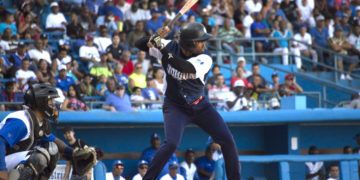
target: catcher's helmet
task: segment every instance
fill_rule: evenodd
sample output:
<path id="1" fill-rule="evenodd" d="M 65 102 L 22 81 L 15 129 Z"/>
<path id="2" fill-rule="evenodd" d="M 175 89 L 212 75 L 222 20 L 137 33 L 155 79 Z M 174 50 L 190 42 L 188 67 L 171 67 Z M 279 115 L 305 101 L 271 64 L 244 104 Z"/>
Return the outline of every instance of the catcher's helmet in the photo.
<path id="1" fill-rule="evenodd" d="M 180 35 L 179 40 L 180 46 L 186 50 L 191 50 L 194 46 L 194 42 L 199 41 L 205 41 L 211 38 L 212 36 L 212 35 L 207 33 L 206 28 L 200 23 L 190 23 L 186 25 L 180 30 Z"/>
<path id="2" fill-rule="evenodd" d="M 53 120 L 56 121 L 58 114 L 58 108 L 56 104 L 53 104 L 49 103 L 50 98 L 51 99 L 58 98 L 59 96 L 58 92 L 55 87 L 54 87 L 50 85 L 41 83 L 31 85 L 28 90 L 25 92 L 24 97 L 24 104 L 33 110 L 38 110 L 42 111 L 49 120 Z"/>

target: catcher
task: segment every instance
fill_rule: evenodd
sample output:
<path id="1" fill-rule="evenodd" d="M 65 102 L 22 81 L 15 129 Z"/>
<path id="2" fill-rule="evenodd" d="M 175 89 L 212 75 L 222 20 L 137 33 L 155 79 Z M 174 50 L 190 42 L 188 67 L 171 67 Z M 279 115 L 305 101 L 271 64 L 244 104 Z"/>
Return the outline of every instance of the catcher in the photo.
<path id="1" fill-rule="evenodd" d="M 55 99 L 59 97 L 58 91 L 53 86 L 46 84 L 34 84 L 25 92 L 24 99 L 25 109 L 11 113 L 4 118 L 0 123 L 0 180 L 4 179 L 17 180 L 27 180 L 31 179 L 38 180 L 49 179 L 61 154 L 65 159 L 75 161 L 74 166 L 80 166 L 77 167 L 79 174 L 84 174 L 96 163 L 96 155 L 95 150 L 91 148 L 87 148 L 75 150 L 67 145 L 61 140 L 54 136 L 51 132 L 50 122 L 57 122 L 58 112 L 62 102 L 57 102 Z M 76 163 L 81 161 L 83 163 Z"/>

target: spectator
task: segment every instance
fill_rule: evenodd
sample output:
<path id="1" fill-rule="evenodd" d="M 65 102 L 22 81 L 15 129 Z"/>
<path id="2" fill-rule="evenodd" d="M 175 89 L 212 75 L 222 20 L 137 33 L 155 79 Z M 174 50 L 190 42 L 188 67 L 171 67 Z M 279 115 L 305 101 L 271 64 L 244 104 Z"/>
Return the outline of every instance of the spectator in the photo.
<path id="1" fill-rule="evenodd" d="M 23 96 L 24 94 L 19 90 L 17 85 L 16 82 L 12 81 L 10 81 L 5 83 L 5 89 L 1 91 L 0 101 L 3 102 L 22 102 L 23 100 Z M 19 110 L 21 109 L 21 105 L 1 104 L 0 107 L 0 111 L 14 111 Z"/>
<path id="2" fill-rule="evenodd" d="M 343 154 L 353 154 L 353 150 L 352 147 L 347 145 L 348 146 L 344 146 L 343 149 Z"/>
<path id="3" fill-rule="evenodd" d="M 256 12 L 252 12 L 252 13 L 247 14 L 244 18 L 242 22 L 243 22 L 243 29 L 242 33 L 243 33 L 245 38 L 250 38 L 252 37 L 251 32 L 251 26 L 253 23 L 255 18 Z"/>
<path id="4" fill-rule="evenodd" d="M 30 37 L 28 38 L 34 38 L 32 37 L 38 36 L 43 32 L 41 28 L 36 22 L 34 19 L 35 18 L 32 13 L 27 12 L 27 13 L 24 14 L 24 20 L 19 22 L 18 25 L 18 32 L 20 36 L 21 39 L 26 38 L 26 34 L 30 34 Z"/>
<path id="5" fill-rule="evenodd" d="M 275 31 L 273 34 L 273 37 L 279 39 L 275 41 L 276 47 L 274 50 L 274 53 L 279 53 L 279 51 L 282 55 L 282 61 L 284 65 L 288 65 L 289 61 L 289 51 L 294 55 L 296 67 L 299 69 L 303 68 L 302 67 L 302 64 L 300 54 L 300 49 L 293 45 L 291 42 L 289 43 L 290 40 L 289 39 L 293 38 L 293 34 L 292 33 L 288 28 L 288 24 L 286 20 L 282 20 L 281 22 L 280 20 L 280 29 Z"/>
<path id="6" fill-rule="evenodd" d="M 135 29 L 131 31 L 130 32 L 128 36 L 128 40 L 130 47 L 135 47 L 135 42 L 143 37 L 147 35 L 144 28 L 144 22 L 142 21 L 137 21 L 135 25 Z"/>
<path id="7" fill-rule="evenodd" d="M 141 9 L 139 9 L 139 4 L 137 3 L 133 3 L 131 6 L 131 8 L 125 12 L 125 22 L 126 20 L 128 25 L 129 23 L 130 27 L 134 27 L 136 23 L 143 21 L 148 20 L 145 11 Z"/>
<path id="8" fill-rule="evenodd" d="M 150 60 L 148 59 L 146 59 L 146 52 L 140 50 L 140 52 L 139 50 L 137 54 L 137 58 L 134 62 L 134 64 L 138 64 L 138 63 L 142 65 L 142 72 L 143 74 L 147 74 L 149 68 L 151 68 Z"/>
<path id="9" fill-rule="evenodd" d="M 252 72 L 247 70 L 246 67 L 246 59 L 242 56 L 240 56 L 237 60 L 237 66 L 241 67 L 244 73 L 244 77 L 247 78 L 252 75 Z"/>
<path id="10" fill-rule="evenodd" d="M 269 87 L 274 94 L 277 95 L 278 95 L 279 91 L 278 93 L 280 86 L 280 82 L 279 77 L 277 72 L 273 72 L 275 73 L 272 73 L 271 77 L 272 81 L 269 86 Z"/>
<path id="11" fill-rule="evenodd" d="M 36 74 L 31 70 L 29 70 L 30 63 L 29 59 L 23 59 L 21 69 L 17 70 L 15 74 L 15 76 L 18 82 L 19 88 L 19 89 L 23 90 L 27 89 L 27 84 L 32 80 L 36 80 Z"/>
<path id="12" fill-rule="evenodd" d="M 229 3 L 224 1 L 223 3 L 218 2 L 217 1 L 215 5 L 212 5 L 211 13 L 215 20 L 215 25 L 216 25 L 220 26 L 224 24 L 225 17 L 226 18 L 232 18 L 233 13 L 234 12 L 230 10 L 230 5 Z"/>
<path id="13" fill-rule="evenodd" d="M 243 21 L 247 14 L 248 14 L 245 10 L 245 0 L 242 0 L 238 2 L 237 7 L 235 10 L 233 17 L 234 21 L 235 27 L 242 32 L 244 32 L 243 30 L 244 26 Z"/>
<path id="14" fill-rule="evenodd" d="M 208 78 L 206 83 L 207 85 L 207 89 L 211 88 L 214 84 L 215 85 L 216 76 L 219 74 L 220 74 L 220 66 L 216 64 L 214 64 L 211 71 L 212 71 L 212 76 Z"/>
<path id="15" fill-rule="evenodd" d="M 63 14 L 64 13 L 59 12 L 59 6 L 57 2 L 53 2 L 50 4 L 51 12 L 47 17 L 46 20 L 46 30 L 50 32 L 56 31 L 61 32 L 67 31 L 66 30 L 66 28 L 67 22 Z"/>
<path id="16" fill-rule="evenodd" d="M 315 2 L 312 0 L 297 0 L 297 5 L 299 13 L 300 11 L 301 20 L 307 24 L 312 25 L 310 24 L 314 24 L 310 21 L 312 21 L 312 12 L 314 8 L 313 4 L 309 2 Z"/>
<path id="17" fill-rule="evenodd" d="M 94 17 L 86 6 L 82 6 L 84 7 L 81 7 L 80 12 L 80 18 L 79 20 L 81 23 L 82 28 L 86 31 L 84 32 L 90 33 L 95 31 L 96 29 L 96 27 L 93 21 Z"/>
<path id="18" fill-rule="evenodd" d="M 106 100 L 103 106 L 103 109 L 114 112 L 117 111 L 124 112 L 128 112 L 132 111 L 131 104 L 129 96 L 125 93 L 125 87 L 121 85 L 119 85 L 116 89 L 114 93 L 110 93 L 106 98 Z"/>
<path id="19" fill-rule="evenodd" d="M 53 47 L 49 45 L 48 36 L 47 34 L 41 34 L 40 37 L 40 39 L 43 43 L 43 49 L 50 53 L 50 57 L 52 57 L 54 54 L 54 49 Z"/>
<path id="20" fill-rule="evenodd" d="M 241 32 L 234 27 L 231 23 L 231 18 L 226 18 L 224 22 L 224 26 L 223 27 L 219 29 L 218 36 L 220 38 L 222 38 L 222 47 L 230 53 L 233 63 L 235 60 L 235 54 L 237 54 L 243 51 L 243 47 L 239 44 L 241 43 L 237 38 L 241 37 L 243 36 Z"/>
<path id="21" fill-rule="evenodd" d="M 38 70 L 36 71 L 36 75 L 39 82 L 40 83 L 49 83 L 50 79 L 54 77 L 54 74 L 51 72 L 47 62 L 45 61 L 47 60 L 41 59 L 40 60 L 37 67 L 38 67 Z"/>
<path id="22" fill-rule="evenodd" d="M 114 69 L 114 77 L 119 85 L 124 85 L 127 89 L 128 85 L 128 76 L 122 73 L 123 67 L 123 65 L 119 63 L 116 63 Z"/>
<path id="23" fill-rule="evenodd" d="M 151 19 L 147 21 L 146 26 L 146 31 L 148 34 L 152 34 L 156 32 L 157 30 L 157 29 L 161 28 L 163 24 L 166 19 L 163 15 L 162 17 L 160 10 L 156 9 L 151 9 L 150 11 L 151 15 Z"/>
<path id="24" fill-rule="evenodd" d="M 132 5 L 124 0 L 118 0 L 116 6 L 119 10 L 120 9 L 123 14 L 129 10 L 130 10 L 131 6 Z"/>
<path id="25" fill-rule="evenodd" d="M 320 161 L 316 162 L 306 162 L 305 164 L 307 173 L 306 174 L 306 179 L 309 180 L 315 180 L 324 179 L 325 175 L 325 173 L 324 162 Z M 315 155 L 319 154 L 319 151 L 316 146 L 311 146 L 308 151 L 309 155 Z"/>
<path id="26" fill-rule="evenodd" d="M 65 138 L 69 146 L 75 149 L 76 148 L 83 148 L 88 145 L 82 140 L 77 138 L 76 139 L 74 130 L 72 127 L 66 126 L 63 131 L 64 138 Z M 86 175 L 80 176 L 78 173 L 76 169 L 77 168 L 72 168 L 72 166 L 75 163 L 72 161 L 67 161 L 65 169 L 65 174 L 64 172 L 63 180 L 72 179 L 90 179 L 92 175 L 92 172 L 90 171 L 85 174 Z M 72 173 L 70 178 L 69 179 L 70 171 L 72 169 Z"/>
<path id="27" fill-rule="evenodd" d="M 241 66 L 237 66 L 236 68 L 236 72 L 234 73 L 236 73 L 233 77 L 232 75 L 230 83 L 231 85 L 231 89 L 235 88 L 234 87 L 235 82 L 238 80 L 242 80 L 244 82 L 245 86 L 245 87 L 250 88 L 251 86 L 251 85 L 247 80 L 244 75 L 244 71 Z"/>
<path id="28" fill-rule="evenodd" d="M 89 70 L 94 64 L 95 63 L 100 62 L 100 56 L 99 52 L 97 48 L 94 44 L 93 39 L 94 41 L 94 37 L 90 34 L 87 34 L 85 38 L 86 42 L 86 44 L 80 47 L 79 52 L 79 56 L 81 60 L 82 61 L 84 62 Z"/>
<path id="29" fill-rule="evenodd" d="M 146 87 L 146 75 L 142 73 L 142 68 L 143 70 L 142 64 L 138 62 L 139 63 L 135 64 L 135 69 L 133 73 L 129 76 L 129 88 L 132 89 L 135 87 L 144 88 Z"/>
<path id="30" fill-rule="evenodd" d="M 280 85 L 279 90 L 279 91 L 280 96 L 291 96 L 295 94 L 302 93 L 303 91 L 302 87 L 301 86 L 297 84 L 295 76 L 292 74 L 287 74 L 285 77 L 285 83 Z"/>
<path id="31" fill-rule="evenodd" d="M 312 39 L 311 35 L 307 32 L 307 27 L 304 25 L 300 27 L 300 32 L 294 35 L 294 39 L 299 42 L 295 42 L 295 44 L 299 49 L 302 55 L 313 58 L 312 59 L 313 63 L 312 69 L 315 70 L 318 62 L 318 55 L 316 51 L 311 47 L 312 45 Z"/>
<path id="32" fill-rule="evenodd" d="M 246 10 L 248 14 L 250 14 L 254 12 L 260 12 L 263 6 L 262 2 L 259 0 L 248 0 L 246 1 L 245 2 L 245 10 Z"/>
<path id="33" fill-rule="evenodd" d="M 99 7 L 98 15 L 105 15 L 108 11 L 112 12 L 112 15 L 113 13 L 115 17 L 113 18 L 117 21 L 118 20 L 123 20 L 124 18 L 123 16 L 124 12 L 122 12 L 119 8 L 114 5 L 112 0 L 105 0 L 102 6 Z"/>
<path id="34" fill-rule="evenodd" d="M 81 79 L 80 86 L 80 90 L 82 95 L 87 96 L 94 96 L 95 94 L 95 89 L 93 85 L 92 84 L 93 78 L 90 74 L 86 74 L 82 80 Z"/>
<path id="35" fill-rule="evenodd" d="M 115 33 L 119 30 L 119 31 L 122 29 L 118 29 L 118 27 L 115 21 L 115 17 L 113 13 L 114 12 L 109 11 L 105 13 L 107 14 L 105 15 L 98 16 L 98 18 L 96 20 L 96 27 L 105 26 L 107 30 L 110 34 L 114 34 Z"/>
<path id="36" fill-rule="evenodd" d="M 349 54 L 355 57 L 357 56 L 358 58 L 356 59 L 360 59 L 360 23 L 354 26 L 353 25 L 353 30 L 351 34 L 347 39 L 348 42 L 351 46 L 352 47 L 348 50 Z M 349 67 L 349 71 L 351 71 L 357 67 L 358 63 L 351 63 Z"/>
<path id="37" fill-rule="evenodd" d="M 262 75 L 261 77 L 260 71 L 260 67 L 259 63 L 253 63 L 252 66 L 252 75 L 247 78 L 248 82 L 251 82 L 249 83 L 254 84 L 254 76 L 259 76 L 259 77 L 261 80 L 261 86 L 266 87 L 267 85 L 267 83 L 264 77 Z"/>
<path id="38" fill-rule="evenodd" d="M 250 92 L 250 95 L 251 99 L 256 100 L 258 100 L 261 95 L 262 94 L 271 91 L 265 83 L 265 86 L 261 76 L 257 74 L 253 75 L 252 74 L 253 79 L 252 88 L 249 92 Z"/>
<path id="39" fill-rule="evenodd" d="M 160 100 L 161 97 L 157 89 L 155 84 L 154 79 L 150 78 L 147 78 L 147 87 L 143 89 L 142 90 L 142 95 L 146 100 L 155 101 Z M 147 103 L 146 106 L 150 109 L 162 108 L 160 104 L 152 104 Z"/>
<path id="40" fill-rule="evenodd" d="M 121 160 L 117 160 L 115 161 L 114 162 L 112 168 L 112 172 L 110 172 L 106 173 L 106 180 L 125 180 L 124 176 L 123 178 L 122 176 L 124 169 L 124 165 L 122 161 Z"/>
<path id="41" fill-rule="evenodd" d="M 280 7 L 284 12 L 286 16 L 286 17 L 289 21 L 290 22 L 294 22 L 296 18 L 297 14 L 297 6 L 295 2 L 290 0 L 282 0 L 281 5 L 280 3 Z"/>
<path id="42" fill-rule="evenodd" d="M 101 53 L 105 53 L 108 46 L 110 46 L 112 44 L 112 40 L 108 37 L 108 34 L 106 26 L 102 25 L 99 28 L 99 33 L 100 35 L 94 38 L 94 42 L 98 48 L 100 54 Z"/>
<path id="43" fill-rule="evenodd" d="M 138 173 L 131 179 L 134 180 L 142 180 L 148 169 L 148 162 L 145 160 L 140 160 L 138 164 Z"/>
<path id="44" fill-rule="evenodd" d="M 106 85 L 108 79 L 105 75 L 101 75 L 96 79 L 98 80 L 96 85 L 95 87 L 96 91 L 96 95 L 100 96 L 104 96 L 105 92 L 107 88 Z"/>
<path id="45" fill-rule="evenodd" d="M 51 64 L 52 62 L 50 53 L 49 51 L 45 50 L 45 46 L 44 43 L 40 38 L 35 41 L 35 48 L 28 51 L 29 57 L 34 60 L 37 64 L 41 58 L 42 59 L 46 60 L 48 64 Z"/>
<path id="46" fill-rule="evenodd" d="M 112 70 L 108 63 L 108 54 L 104 53 L 102 53 L 100 58 L 100 62 L 95 64 L 95 65 L 91 67 L 90 72 L 91 75 L 97 78 L 103 75 L 104 76 L 107 78 L 113 76 Z"/>
<path id="47" fill-rule="evenodd" d="M 154 68 L 153 71 L 153 75 L 155 86 L 157 90 L 160 95 L 164 95 L 165 88 L 164 77 L 164 73 L 163 69 L 159 68 Z"/>
<path id="48" fill-rule="evenodd" d="M 226 106 L 229 111 L 236 111 L 245 110 L 249 110 L 249 105 L 248 101 L 245 96 L 245 91 L 246 89 L 244 81 L 241 79 L 240 79 L 236 81 L 235 80 L 233 92 L 230 96 L 226 101 Z"/>
<path id="49" fill-rule="evenodd" d="M 348 108 L 356 109 L 360 109 L 360 95 L 359 93 L 355 93 L 351 95 L 351 100 L 349 106 L 348 104 Z"/>
<path id="50" fill-rule="evenodd" d="M 137 110 L 141 109 L 145 109 L 144 101 L 145 99 L 142 94 L 142 89 L 138 87 L 134 87 L 131 91 L 132 93 L 130 97 L 131 102 L 133 103 L 132 105 L 133 109 Z"/>
<path id="51" fill-rule="evenodd" d="M 216 77 L 215 84 L 216 85 L 214 85 L 208 89 L 209 99 L 212 100 L 218 100 L 223 101 L 231 94 L 230 89 L 229 87 L 225 85 L 225 80 L 223 75 L 222 74 L 218 74 Z M 220 107 L 224 105 L 223 103 L 218 103 L 218 107 L 219 105 Z"/>
<path id="52" fill-rule="evenodd" d="M 114 63 L 120 61 L 121 57 L 122 54 L 125 49 L 120 43 L 120 35 L 118 33 L 114 33 L 112 37 L 112 44 L 107 47 L 106 50 L 106 51 L 109 55 L 109 60 Z"/>
<path id="53" fill-rule="evenodd" d="M 212 156 L 214 152 L 211 147 L 212 146 L 208 145 L 205 152 L 205 155 L 198 158 L 195 162 L 197 168 L 197 172 L 199 176 L 199 180 L 207 180 L 211 177 L 215 167 L 215 162 L 212 157 Z"/>
<path id="54" fill-rule="evenodd" d="M 174 162 L 171 162 L 169 166 L 169 173 L 161 177 L 160 180 L 174 180 L 172 179 L 181 180 L 185 180 L 185 179 L 182 175 L 178 174 L 179 165 L 178 164 L 175 160 Z"/>
<path id="55" fill-rule="evenodd" d="M 336 27 L 334 35 L 334 37 L 330 38 L 329 41 L 329 45 L 332 50 L 342 55 L 346 55 L 348 54 L 348 50 L 351 49 L 351 45 L 350 44 L 347 40 L 345 36 L 343 35 L 343 31 L 341 27 Z M 334 62 L 338 64 L 335 66 L 339 68 L 337 69 L 341 72 L 340 79 L 343 80 L 347 79 L 348 80 L 352 80 L 350 68 L 348 72 L 349 73 L 345 73 L 344 68 L 344 57 L 342 56 L 336 56 L 336 62 Z"/>
<path id="56" fill-rule="evenodd" d="M 339 166 L 335 164 L 331 164 L 333 165 L 330 165 L 329 170 L 329 174 L 327 180 L 339 180 L 340 178 L 339 174 L 340 174 Z"/>
<path id="57" fill-rule="evenodd" d="M 312 38 L 312 41 L 315 46 L 319 46 L 323 48 L 328 48 L 328 44 L 329 32 L 327 28 L 325 27 L 324 26 L 324 16 L 320 15 L 316 17 L 316 27 L 314 27 L 310 29 L 310 33 Z M 324 55 L 322 51 L 319 51 L 317 52 L 320 58 L 319 60 L 322 62 L 326 62 L 324 60 Z"/>
<path id="58" fill-rule="evenodd" d="M 67 70 L 66 65 L 60 65 L 58 68 L 59 73 L 58 76 L 55 77 L 56 81 L 56 87 L 60 88 L 62 91 L 67 92 L 69 91 L 69 88 L 70 86 L 75 84 L 75 80 L 71 77 L 67 75 Z"/>
<path id="59" fill-rule="evenodd" d="M 190 148 L 186 150 L 184 160 L 180 165 L 185 171 L 185 179 L 188 180 L 195 180 L 193 179 L 198 178 L 196 165 L 194 164 L 195 156 L 195 151 L 192 149 Z"/>
<path id="60" fill-rule="evenodd" d="M 122 71 L 124 74 L 129 76 L 129 75 L 133 73 L 134 69 L 134 65 L 130 58 L 131 56 L 131 55 L 130 51 L 124 51 L 119 62 L 123 65 L 123 71 Z M 142 67 L 141 68 L 142 70 Z"/>
<path id="61" fill-rule="evenodd" d="M 152 161 L 154 157 L 156 152 L 160 149 L 160 146 L 161 142 L 160 137 L 157 133 L 153 133 L 151 136 L 150 141 L 150 147 L 149 147 L 142 151 L 141 158 L 139 159 L 142 159 L 148 162 L 150 162 Z M 166 174 L 168 173 L 168 168 L 170 163 L 176 161 L 177 163 L 177 158 L 175 153 L 173 153 L 169 160 L 164 167 L 160 173 L 159 177 L 161 177 Z"/>
<path id="62" fill-rule="evenodd" d="M 5 21 L 0 23 L 0 34 L 3 34 L 6 29 L 9 29 L 11 31 L 11 35 L 13 36 L 17 34 L 17 30 L 16 23 L 14 20 L 14 15 L 8 12 L 6 15 Z"/>
<path id="63" fill-rule="evenodd" d="M 28 53 L 27 52 L 27 44 L 26 44 L 23 42 L 19 42 L 18 47 L 16 52 L 10 55 L 9 60 L 11 62 L 14 69 L 19 69 L 21 66 L 23 59 L 30 59 L 30 57 Z"/>
<path id="64" fill-rule="evenodd" d="M 80 18 L 79 18 L 77 13 L 76 12 L 72 12 L 70 16 L 70 22 L 66 27 L 67 31 L 67 35 L 72 39 L 79 39 L 85 37 L 86 30 L 85 30 L 81 24 L 83 22 L 80 22 Z"/>
<path id="65" fill-rule="evenodd" d="M 251 25 L 250 27 L 251 35 L 252 38 L 265 38 L 269 36 L 271 32 L 270 30 L 263 21 L 263 17 L 261 13 L 255 13 L 255 20 Z M 260 53 L 265 51 L 265 50 L 269 48 L 269 42 L 266 40 L 257 40 L 255 45 L 256 51 Z M 263 61 L 265 61 L 264 57 L 260 59 Z"/>
<path id="66" fill-rule="evenodd" d="M 75 85 L 70 85 L 67 94 L 67 98 L 66 96 L 65 100 L 62 105 L 61 109 L 64 111 L 87 111 L 88 109 L 88 108 L 80 96 L 80 94 L 78 90 Z"/>

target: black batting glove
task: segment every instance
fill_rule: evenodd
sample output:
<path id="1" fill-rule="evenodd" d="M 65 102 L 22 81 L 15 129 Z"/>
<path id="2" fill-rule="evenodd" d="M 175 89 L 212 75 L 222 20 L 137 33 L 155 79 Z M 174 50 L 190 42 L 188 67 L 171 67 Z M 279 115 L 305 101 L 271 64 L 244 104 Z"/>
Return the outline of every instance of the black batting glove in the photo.
<path id="1" fill-rule="evenodd" d="M 149 42 L 150 43 L 156 48 L 160 50 L 164 48 L 164 45 L 161 41 L 162 37 L 161 39 L 161 36 L 156 33 L 154 34 L 150 37 Z"/>

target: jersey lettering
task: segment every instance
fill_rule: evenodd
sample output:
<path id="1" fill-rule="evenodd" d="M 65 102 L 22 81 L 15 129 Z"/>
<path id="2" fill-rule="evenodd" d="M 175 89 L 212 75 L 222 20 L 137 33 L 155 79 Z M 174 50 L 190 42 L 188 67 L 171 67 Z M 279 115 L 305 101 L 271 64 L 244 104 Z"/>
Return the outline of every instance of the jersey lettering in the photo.
<path id="1" fill-rule="evenodd" d="M 169 74 L 174 78 L 178 80 L 196 79 L 196 74 L 194 73 L 183 73 L 174 68 L 169 64 L 167 66 L 167 70 L 168 74 Z"/>

